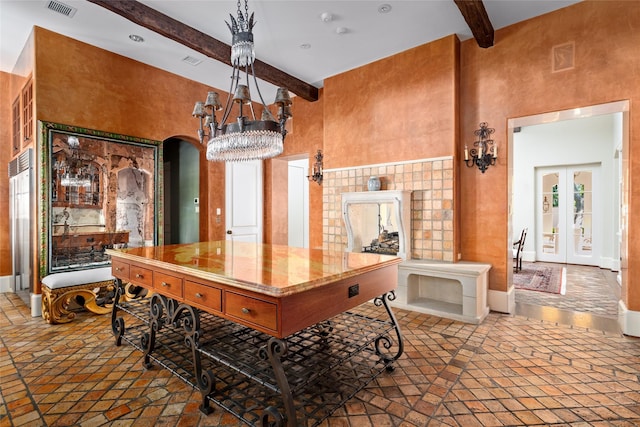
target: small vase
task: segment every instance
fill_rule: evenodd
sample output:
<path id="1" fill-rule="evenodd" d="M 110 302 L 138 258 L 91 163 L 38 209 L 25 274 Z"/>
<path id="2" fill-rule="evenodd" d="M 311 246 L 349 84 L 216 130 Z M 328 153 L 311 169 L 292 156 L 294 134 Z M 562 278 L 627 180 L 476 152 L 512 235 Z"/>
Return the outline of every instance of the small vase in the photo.
<path id="1" fill-rule="evenodd" d="M 371 191 L 376 191 L 380 190 L 381 186 L 381 182 L 379 178 L 376 176 L 371 176 L 368 181 L 368 190 Z"/>

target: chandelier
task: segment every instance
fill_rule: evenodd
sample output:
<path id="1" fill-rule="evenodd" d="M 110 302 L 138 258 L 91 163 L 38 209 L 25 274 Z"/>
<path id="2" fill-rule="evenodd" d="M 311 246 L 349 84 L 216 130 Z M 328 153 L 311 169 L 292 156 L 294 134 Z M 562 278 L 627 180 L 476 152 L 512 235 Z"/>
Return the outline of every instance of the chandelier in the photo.
<path id="1" fill-rule="evenodd" d="M 92 186 L 94 171 L 92 166 L 83 164 L 79 155 L 79 139 L 72 135 L 68 137 L 67 142 L 71 152 L 71 156 L 66 160 L 59 160 L 55 162 L 54 169 L 60 174 L 60 184 L 65 187 L 83 187 L 88 188 Z"/>
<path id="2" fill-rule="evenodd" d="M 206 156 L 209 161 L 238 161 L 270 158 L 281 154 L 283 150 L 283 142 L 287 132 L 285 128 L 286 121 L 291 115 L 290 107 L 291 99 L 287 90 L 281 87 L 277 91 L 275 102 L 278 110 L 275 118 L 265 103 L 257 83 L 253 66 L 255 58 L 254 39 L 252 30 L 255 24 L 253 13 L 249 16 L 247 0 L 244 0 L 244 14 L 241 8 L 241 0 L 237 1 L 237 19 L 230 15 L 230 23 L 225 21 L 232 34 L 231 61 L 233 69 L 230 89 L 224 109 L 217 92 L 209 91 L 204 102 L 196 102 L 192 115 L 200 120 L 198 134 L 201 144 L 208 140 Z M 262 114 L 260 120 L 257 120 L 251 99 L 250 86 L 252 80 L 262 105 Z M 236 103 L 239 115 L 235 121 L 227 122 Z M 222 110 L 220 123 L 215 115 Z M 245 115 L 250 112 L 251 119 Z"/>

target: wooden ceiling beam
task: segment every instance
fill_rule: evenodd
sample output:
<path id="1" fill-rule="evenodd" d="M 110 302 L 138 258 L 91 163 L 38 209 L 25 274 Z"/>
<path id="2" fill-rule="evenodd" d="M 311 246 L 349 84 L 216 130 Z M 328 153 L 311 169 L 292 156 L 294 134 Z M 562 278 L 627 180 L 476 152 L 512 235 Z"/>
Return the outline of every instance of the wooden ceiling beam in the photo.
<path id="1" fill-rule="evenodd" d="M 454 1 L 464 18 L 478 44 L 482 48 L 487 48 L 494 45 L 494 30 L 487 13 L 482 0 L 454 0 Z"/>
<path id="2" fill-rule="evenodd" d="M 88 0 L 88 1 L 113 12 L 141 26 L 188 47 L 213 59 L 231 66 L 230 55 L 231 50 L 230 46 L 210 36 L 141 3 L 133 0 Z M 312 102 L 318 100 L 318 88 L 259 60 L 255 60 L 254 65 L 256 77 L 280 87 L 285 87 L 290 91 L 304 99 Z"/>

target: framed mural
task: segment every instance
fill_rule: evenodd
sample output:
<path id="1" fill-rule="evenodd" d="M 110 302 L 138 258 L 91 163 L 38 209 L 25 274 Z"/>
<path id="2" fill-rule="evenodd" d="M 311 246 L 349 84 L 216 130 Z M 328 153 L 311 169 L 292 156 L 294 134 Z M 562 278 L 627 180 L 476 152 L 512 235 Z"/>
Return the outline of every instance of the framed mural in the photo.
<path id="1" fill-rule="evenodd" d="M 159 141 L 149 140 L 48 122 L 40 122 L 41 135 L 40 208 L 41 217 L 40 260 L 41 276 L 56 272 L 93 268 L 110 264 L 110 258 L 105 252 L 106 248 L 150 246 L 161 244 L 162 204 L 162 178 L 161 174 L 162 154 Z"/>

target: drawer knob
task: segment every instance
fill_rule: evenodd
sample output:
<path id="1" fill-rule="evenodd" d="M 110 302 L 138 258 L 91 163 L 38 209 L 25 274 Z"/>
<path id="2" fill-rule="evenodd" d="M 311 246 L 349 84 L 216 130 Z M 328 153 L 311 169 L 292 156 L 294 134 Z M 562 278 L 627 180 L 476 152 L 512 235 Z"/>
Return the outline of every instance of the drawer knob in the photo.
<path id="1" fill-rule="evenodd" d="M 203 295 L 199 293 L 195 293 L 195 297 L 198 298 L 202 298 L 203 296 Z"/>
<path id="2" fill-rule="evenodd" d="M 166 287 L 169 285 L 165 282 L 162 282 L 161 285 L 162 287 Z"/>
<path id="3" fill-rule="evenodd" d="M 115 270 L 119 272 L 123 270 L 119 267 L 115 267 Z"/>
<path id="4" fill-rule="evenodd" d="M 250 313 L 250 309 L 249 309 L 245 307 L 244 306 L 241 310 L 243 314 L 248 314 Z"/>
<path id="5" fill-rule="evenodd" d="M 144 276 L 142 274 L 138 273 L 136 274 L 136 278 L 141 278 Z"/>

